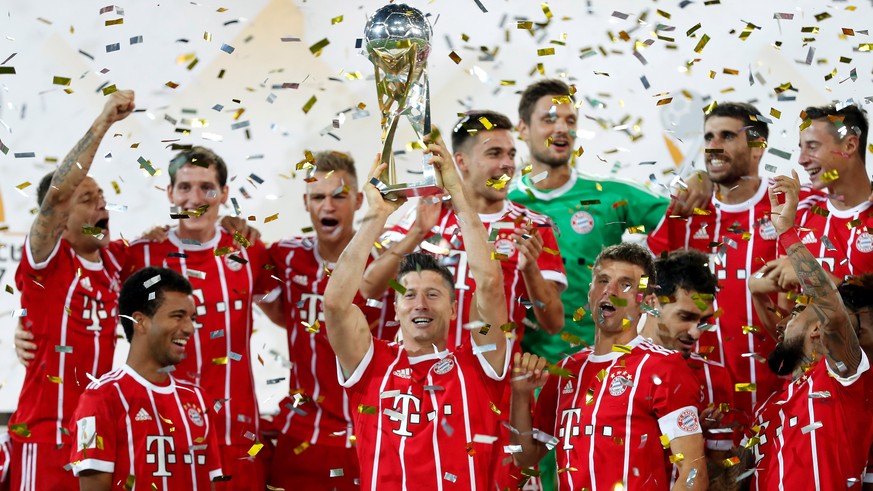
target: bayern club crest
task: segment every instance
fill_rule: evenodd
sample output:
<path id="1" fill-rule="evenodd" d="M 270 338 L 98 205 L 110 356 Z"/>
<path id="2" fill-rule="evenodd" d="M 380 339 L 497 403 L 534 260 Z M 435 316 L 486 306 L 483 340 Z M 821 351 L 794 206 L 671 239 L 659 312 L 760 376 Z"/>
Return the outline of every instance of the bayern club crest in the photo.
<path id="1" fill-rule="evenodd" d="M 698 431 L 699 427 L 699 422 L 695 411 L 691 409 L 686 409 L 679 414 L 677 418 L 677 424 L 680 429 L 687 433 L 692 433 Z"/>
<path id="2" fill-rule="evenodd" d="M 866 253 L 873 251 L 873 236 L 867 232 L 862 232 L 858 237 L 855 243 L 856 248 L 859 252 Z"/>
<path id="3" fill-rule="evenodd" d="M 243 269 L 243 263 L 238 261 L 238 259 L 243 259 L 239 253 L 234 253 L 232 254 L 227 254 L 223 257 L 227 268 L 232 271 L 237 272 Z M 231 257 L 232 255 L 236 255 L 236 257 Z"/>
<path id="4" fill-rule="evenodd" d="M 439 375 L 443 375 L 449 373 L 454 367 L 454 360 L 450 356 L 439 361 L 433 366 L 433 370 L 435 374 Z"/>
<path id="5" fill-rule="evenodd" d="M 759 227 L 759 231 L 762 239 L 767 240 L 775 240 L 778 238 L 778 234 L 773 223 L 769 220 L 764 220 L 760 221 Z"/>
<path id="6" fill-rule="evenodd" d="M 195 406 L 190 404 L 186 404 L 187 411 L 187 415 L 192 424 L 198 427 L 203 427 L 204 423 L 203 417 L 199 408 Z"/>
<path id="7" fill-rule="evenodd" d="M 589 212 L 582 210 L 583 211 L 578 211 L 571 216 L 571 226 L 574 231 L 579 234 L 586 234 L 592 231 L 594 227 L 594 218 Z"/>
<path id="8" fill-rule="evenodd" d="M 504 255 L 508 257 L 512 257 L 516 252 L 516 246 L 512 240 L 506 238 L 502 238 L 494 242 L 495 249 L 497 253 Z"/>
<path id="9" fill-rule="evenodd" d="M 609 392 L 611 396 L 617 397 L 622 395 L 626 392 L 628 388 L 633 386 L 632 376 L 626 370 L 622 370 L 610 376 Z"/>

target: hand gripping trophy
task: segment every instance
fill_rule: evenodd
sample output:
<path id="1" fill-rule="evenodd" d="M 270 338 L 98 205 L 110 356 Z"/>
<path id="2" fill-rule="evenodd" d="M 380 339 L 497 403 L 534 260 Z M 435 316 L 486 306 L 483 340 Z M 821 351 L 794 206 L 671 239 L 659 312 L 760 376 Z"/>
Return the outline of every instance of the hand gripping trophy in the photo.
<path id="1" fill-rule="evenodd" d="M 426 61 L 430 51 L 432 30 L 428 21 L 420 11 L 404 4 L 389 4 L 376 11 L 365 26 L 365 42 L 370 61 L 374 64 L 378 102 L 381 113 L 382 137 L 382 161 L 388 164 L 387 170 L 380 176 L 382 192 L 389 197 L 431 195 L 442 191 L 442 183 L 432 166 L 423 161 L 422 167 L 423 179 L 414 183 L 397 182 L 394 155 L 392 145 L 399 121 L 403 115 L 408 119 L 419 141 L 431 131 L 429 86 Z"/>

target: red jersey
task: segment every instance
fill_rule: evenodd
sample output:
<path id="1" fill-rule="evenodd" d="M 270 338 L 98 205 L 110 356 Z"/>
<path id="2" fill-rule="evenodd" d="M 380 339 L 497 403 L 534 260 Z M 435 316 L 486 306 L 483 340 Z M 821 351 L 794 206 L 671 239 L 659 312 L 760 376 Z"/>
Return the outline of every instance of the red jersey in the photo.
<path id="1" fill-rule="evenodd" d="M 515 323 L 517 337 L 521 339 L 524 328 L 523 321 L 528 311 L 522 302 L 530 302 L 522 273 L 518 268 L 519 254 L 516 246 L 511 237 L 515 227 L 528 222 L 534 224 L 542 237 L 544 248 L 537 261 L 544 279 L 560 284 L 559 292 L 567 288 L 567 280 L 563 263 L 549 217 L 505 199 L 503 209 L 495 214 L 478 214 L 489 233 L 489 240 L 493 241 L 497 253 L 504 256 L 499 260 L 502 267 L 509 320 Z M 470 332 L 462 327 L 469 322 L 470 305 L 475 287 L 475 282 L 471 275 L 457 217 L 448 202 L 444 202 L 437 224 L 425 241 L 431 244 L 423 250 L 447 256 L 445 264 L 454 275 L 459 314 L 454 325 L 450 327 L 446 346 L 452 348 L 469 342 Z M 416 218 L 416 210 L 412 209 L 401 221 L 381 237 L 383 242 L 398 242 L 409 232 Z M 438 245 L 432 242 L 434 235 L 440 238 Z"/>
<path id="2" fill-rule="evenodd" d="M 559 363 L 568 375 L 550 376 L 537 401 L 533 427 L 553 437 L 552 441 L 556 446 L 559 490 L 597 489 L 612 490 L 616 484 L 622 484 L 625 489 L 669 489 L 671 464 L 660 440 L 662 434 L 671 439 L 701 433 L 698 415 L 701 393 L 699 385 L 679 353 L 656 345 L 638 335 L 629 345 L 630 353 L 615 351 L 605 355 L 594 355 L 591 346 Z"/>
<path id="3" fill-rule="evenodd" d="M 336 378 L 336 358 L 328 340 L 323 311 L 323 294 L 335 263 L 325 262 L 318 253 L 318 245 L 316 237 L 298 237 L 282 240 L 270 246 L 269 253 L 282 287 L 290 359 L 293 365 L 290 375 L 290 396 L 279 403 L 280 412 L 275 421 L 282 433 L 310 444 L 351 447 L 353 443 L 352 409 L 347 396 Z M 374 336 L 394 336 L 397 328 L 386 322 L 387 312 L 393 317 L 393 301 L 388 301 L 387 295 L 379 302 L 383 305 L 369 304 L 357 294 L 355 301 L 370 322 Z"/>
<path id="4" fill-rule="evenodd" d="M 721 408 L 725 405 L 730 408 L 734 406 L 734 387 L 727 369 L 721 365 L 695 354 L 686 359 L 687 366 L 691 369 L 703 392 L 702 407 L 710 407 Z M 706 448 L 710 450 L 727 451 L 739 442 L 742 432 L 734 432 L 733 423 L 738 423 L 735 412 L 728 412 L 724 417 L 719 427 L 711 429 L 706 437 Z"/>
<path id="5" fill-rule="evenodd" d="M 497 374 L 471 341 L 455 350 L 413 357 L 409 357 L 401 345 L 373 339 L 366 355 L 352 374 L 346 379 L 338 365 L 341 385 L 346 388 L 355 411 L 353 415 L 357 438 L 357 448 L 361 469 L 361 490 L 428 489 L 451 489 L 487 490 L 493 477 L 492 454 L 499 451 L 493 443 L 497 439 L 494 406 L 503 394 L 511 347 L 509 342 L 503 373 Z"/>
<path id="6" fill-rule="evenodd" d="M 17 408 L 9 420 L 11 438 L 24 443 L 51 443 L 59 446 L 70 442 L 66 429 L 81 394 L 87 385 L 89 376 L 98 377 L 111 369 L 116 341 L 117 319 L 117 302 L 121 284 L 119 277 L 125 254 L 124 247 L 114 243 L 100 250 L 100 262 L 92 262 L 78 256 L 66 240 L 60 239 L 47 259 L 40 263 L 33 262 L 29 238 L 25 242 L 25 252 L 16 272 L 16 285 L 21 294 L 21 306 L 28 311 L 21 319 L 25 328 L 33 333 L 37 348 L 27 369 Z"/>
<path id="7" fill-rule="evenodd" d="M 710 254 L 720 285 L 713 305 L 720 314 L 713 321 L 717 327 L 702 334 L 697 346 L 701 354 L 726 366 L 735 385 L 735 404 L 738 409 L 750 415 L 757 404 L 784 384 L 767 366 L 766 357 L 775 346 L 775 342 L 762 328 L 754 308 L 748 285 L 749 278 L 767 262 L 778 257 L 777 232 L 769 219 L 770 209 L 768 186 L 772 183 L 762 179 L 758 190 L 749 200 L 738 204 L 725 204 L 714 196 L 703 214 L 695 214 L 686 219 L 672 216 L 672 209 L 668 210 L 665 217 L 648 238 L 648 246 L 656 255 L 678 249 L 696 249 Z M 816 192 L 805 186 L 801 191 L 799 209 L 804 210 L 810 206 Z"/>
<path id="8" fill-rule="evenodd" d="M 209 415 L 211 402 L 207 402 L 199 387 L 170 377 L 167 385 L 158 386 L 148 381 L 126 364 L 90 384 L 81 398 L 70 426 L 70 430 L 76 443 L 71 452 L 72 468 L 76 476 L 86 470 L 112 473 L 113 489 L 171 489 L 210 490 L 210 480 L 222 474 L 217 437 Z"/>
<path id="9" fill-rule="evenodd" d="M 277 283 L 270 278 L 271 272 L 264 268 L 269 259 L 263 244 L 257 243 L 241 250 L 232 235 L 217 226 L 214 239 L 202 244 L 188 243 L 178 237 L 176 228 L 170 228 L 167 240 L 162 242 L 136 241 L 130 244 L 128 261 L 124 272 L 125 276 L 147 266 L 170 268 L 185 276 L 192 284 L 196 311 L 195 334 L 186 347 L 186 358 L 176 366 L 174 376 L 203 387 L 207 394 L 216 399 L 215 403 L 219 409 L 215 418 L 216 434 L 222 445 L 251 445 L 258 439 L 259 413 L 253 380 L 250 341 L 252 329 L 252 306 L 259 298 L 258 294 L 269 292 Z"/>
<path id="10" fill-rule="evenodd" d="M 870 448 L 873 443 L 873 411 L 869 402 L 870 395 L 873 391 L 873 377 L 867 357 L 862 353 L 861 363 L 856 374 L 845 379 L 831 370 L 826 360 L 819 361 L 803 376 L 786 387 L 782 392 L 772 395 L 757 411 L 755 424 L 752 428 L 756 433 L 750 435 L 756 458 L 756 471 L 752 478 L 751 490 L 787 490 L 804 489 L 825 490 L 848 489 L 853 483 L 859 488 L 865 471 Z"/>
<path id="11" fill-rule="evenodd" d="M 859 275 L 873 271 L 873 203 L 866 201 L 848 210 L 839 210 L 832 206 L 829 200 L 823 196 L 815 204 L 817 208 L 811 208 L 798 215 L 798 223 L 802 229 L 799 233 L 801 240 L 811 252 L 822 264 L 825 270 L 842 279 L 851 275 Z"/>

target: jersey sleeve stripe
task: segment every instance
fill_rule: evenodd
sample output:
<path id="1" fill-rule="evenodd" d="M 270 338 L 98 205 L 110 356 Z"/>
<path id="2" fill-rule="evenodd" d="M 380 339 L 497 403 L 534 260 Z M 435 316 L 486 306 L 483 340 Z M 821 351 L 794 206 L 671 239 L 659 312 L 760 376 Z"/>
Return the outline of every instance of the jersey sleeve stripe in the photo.
<path id="1" fill-rule="evenodd" d="M 512 340 L 507 340 L 504 356 L 503 369 L 501 374 L 497 374 L 494 369 L 484 356 L 484 354 L 479 352 L 474 348 L 478 347 L 472 337 L 470 339 L 473 351 L 487 377 L 493 380 L 499 381 L 503 381 L 508 371 L 512 350 Z"/>
<path id="2" fill-rule="evenodd" d="M 81 461 L 71 463 L 74 476 L 78 477 L 81 472 L 90 470 L 107 473 L 113 473 L 115 466 L 114 462 L 95 459 L 86 459 Z"/>

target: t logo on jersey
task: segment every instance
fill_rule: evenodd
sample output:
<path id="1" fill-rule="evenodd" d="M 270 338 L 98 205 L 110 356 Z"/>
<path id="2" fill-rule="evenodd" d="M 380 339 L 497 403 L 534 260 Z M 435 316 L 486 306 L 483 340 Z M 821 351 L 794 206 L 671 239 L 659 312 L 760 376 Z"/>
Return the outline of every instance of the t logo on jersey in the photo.
<path id="1" fill-rule="evenodd" d="M 563 450 L 569 450 L 573 448 L 573 446 L 570 442 L 571 437 L 579 436 L 580 432 L 579 424 L 581 419 L 581 408 L 574 408 L 562 411 L 561 418 L 561 427 L 559 431 L 558 437 L 564 439 Z"/>
<path id="2" fill-rule="evenodd" d="M 315 322 L 316 318 L 319 322 L 324 322 L 324 314 L 320 304 L 324 300 L 322 295 L 307 293 L 303 293 L 298 304 L 300 316 L 301 320 L 311 324 Z"/>
<path id="3" fill-rule="evenodd" d="M 152 474 L 156 477 L 168 477 L 172 475 L 167 469 L 167 464 L 176 464 L 175 448 L 174 439 L 170 436 L 147 436 L 146 447 L 146 461 L 149 465 L 157 463 L 157 471 Z M 152 446 L 156 447 L 156 453 L 152 453 Z"/>
<path id="4" fill-rule="evenodd" d="M 395 434 L 408 437 L 414 435 L 409 430 L 409 425 L 420 423 L 420 413 L 421 400 L 411 394 L 398 394 L 394 396 L 393 413 L 388 415 L 389 419 L 396 422 L 399 420 L 400 424 L 397 429 L 392 430 Z M 410 404 L 415 408 L 410 412 Z"/>

